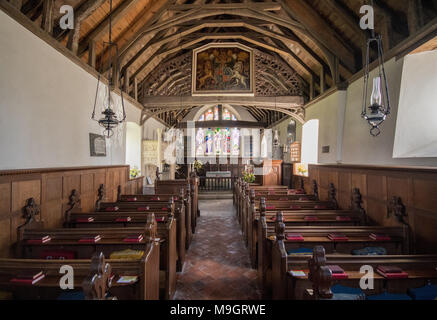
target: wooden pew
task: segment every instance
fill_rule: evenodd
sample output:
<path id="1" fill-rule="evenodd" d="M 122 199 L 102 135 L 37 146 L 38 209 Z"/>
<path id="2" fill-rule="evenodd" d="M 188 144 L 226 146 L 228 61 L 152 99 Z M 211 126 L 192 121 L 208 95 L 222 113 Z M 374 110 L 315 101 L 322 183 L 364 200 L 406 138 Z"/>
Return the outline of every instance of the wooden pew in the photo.
<path id="1" fill-rule="evenodd" d="M 172 194 L 176 195 L 180 194 L 180 190 L 183 188 L 187 188 L 190 190 L 191 204 L 191 223 L 192 233 L 195 233 L 196 223 L 197 225 L 198 209 L 198 186 L 199 180 L 196 176 L 195 178 L 174 180 L 159 180 L 155 181 L 155 195 L 166 194 Z"/>
<path id="2" fill-rule="evenodd" d="M 159 243 L 154 240 L 149 242 L 146 252 L 141 260 L 116 260 L 104 259 L 103 255 L 94 255 L 92 259 L 82 260 L 52 260 L 30 259 L 0 259 L 0 289 L 12 293 L 14 299 L 23 300 L 55 300 L 62 294 L 69 294 L 83 291 L 77 286 L 81 284 L 84 292 L 84 298 L 89 300 L 108 299 L 100 293 L 107 291 L 110 296 L 115 297 L 119 300 L 159 300 Z M 61 266 L 72 266 L 74 273 L 74 289 L 61 289 L 60 280 L 64 274 L 60 272 Z M 10 281 L 21 274 L 29 274 L 42 271 L 46 274 L 43 279 L 33 285 L 28 285 Z M 117 283 L 121 276 L 130 276 L 138 276 L 138 281 L 132 284 L 123 284 Z M 101 282 L 97 279 L 109 279 L 109 288 L 104 287 L 106 281 Z M 111 273 L 115 276 L 112 280 L 107 278 Z M 107 264 L 111 266 L 108 274 Z"/>
<path id="3" fill-rule="evenodd" d="M 146 224 L 150 215 L 154 215 L 159 224 L 161 223 L 165 224 L 172 216 L 171 212 L 157 211 L 152 210 L 145 212 L 126 212 L 122 211 L 118 212 L 105 212 L 83 213 L 73 213 L 70 215 L 66 225 L 75 228 L 140 228 Z M 177 247 L 177 272 L 181 272 L 185 259 L 186 253 L 184 237 L 180 237 L 182 232 L 182 231 L 177 228 L 176 234 L 177 238 L 176 249 Z"/>
<path id="4" fill-rule="evenodd" d="M 43 256 L 49 255 L 53 251 L 58 251 L 75 253 L 75 258 L 84 259 L 88 259 L 96 252 L 102 252 L 109 257 L 112 252 L 127 249 L 142 250 L 146 255 L 149 239 L 159 236 L 161 245 L 159 265 L 161 270 L 165 273 L 165 284 L 163 284 L 162 296 L 166 299 L 171 299 L 174 293 L 176 284 L 176 262 L 177 258 L 176 243 L 176 224 L 174 218 L 170 217 L 164 222 L 157 222 L 153 214 L 149 214 L 146 225 L 139 228 L 87 228 L 55 229 L 44 229 L 43 222 L 39 222 L 35 220 L 34 216 L 30 217 L 24 225 L 19 227 L 18 238 L 16 245 L 16 256 L 19 258 L 29 258 L 37 259 Z M 79 242 L 80 239 L 96 235 L 100 235 L 102 239 L 95 243 L 83 242 Z M 141 234 L 144 238 L 141 242 L 135 243 L 124 241 L 127 237 Z M 46 243 L 29 243 L 29 240 L 36 239 L 40 239 L 45 236 L 50 236 L 52 240 Z"/>
<path id="5" fill-rule="evenodd" d="M 265 198 L 261 198 L 258 206 L 255 205 L 254 195 L 251 191 L 250 205 L 248 209 L 243 228 L 243 232 L 249 251 L 253 267 L 256 267 L 258 227 L 258 222 L 261 209 L 265 215 L 276 214 L 277 210 L 282 210 L 288 219 L 295 224 L 308 225 L 310 221 L 306 221 L 306 217 L 316 216 L 318 219 L 315 224 L 337 225 L 337 217 L 346 217 L 350 219 L 341 221 L 342 224 L 359 224 L 359 220 L 364 223 L 365 216 L 362 210 L 337 210 L 336 201 L 335 199 L 328 202 L 312 201 L 274 201 L 275 206 L 269 206 L 266 202 Z"/>
<path id="6" fill-rule="evenodd" d="M 284 223 L 282 212 L 278 212 L 276 222 L 267 223 L 265 217 L 261 216 L 258 232 L 259 232 L 258 249 L 258 276 L 259 284 L 264 293 L 265 297 L 270 297 L 271 291 L 272 249 L 275 244 L 277 233 L 280 233 L 279 238 L 284 237 L 283 244 L 287 254 L 290 250 L 302 248 L 312 248 L 316 246 L 321 245 L 325 247 L 328 253 L 344 254 L 351 254 L 352 250 L 367 247 L 384 247 L 388 254 L 409 254 L 409 229 L 406 225 L 399 227 L 365 226 L 296 226 L 291 223 Z M 334 233 L 341 234 L 349 237 L 348 241 L 333 241 L 329 239 L 329 234 Z M 303 239 L 297 241 L 287 240 L 286 234 L 295 234 L 302 235 Z M 373 234 L 387 235 L 390 239 L 373 240 L 369 237 Z"/>
<path id="7" fill-rule="evenodd" d="M 185 216 L 184 218 L 185 211 L 182 204 L 176 207 L 172 196 L 168 201 L 157 200 L 146 202 L 125 202 L 103 203 L 99 205 L 100 212 L 114 212 L 115 208 L 117 213 L 135 213 L 142 212 L 146 214 L 150 212 L 158 213 L 168 213 L 170 215 L 175 217 L 176 231 L 176 242 L 178 258 L 177 268 L 178 272 L 181 271 L 185 260 L 186 248 L 186 237 Z M 112 227 L 107 225 L 104 227 Z M 188 233 L 192 233 L 190 229 Z"/>
<path id="8" fill-rule="evenodd" d="M 182 205 L 183 203 L 184 213 L 185 220 L 180 223 L 177 218 L 178 214 L 176 213 L 175 215 L 179 225 L 185 225 L 185 239 L 186 241 L 185 248 L 188 249 L 191 243 L 192 239 L 191 216 L 191 201 L 190 192 L 187 187 L 186 189 L 181 189 L 181 192 L 179 196 L 175 196 L 171 194 L 149 195 L 119 195 L 118 200 L 120 202 L 134 202 L 138 203 L 142 202 L 163 201 L 167 201 L 167 202 L 171 199 L 175 200 L 176 210 L 182 210 Z"/>
<path id="9" fill-rule="evenodd" d="M 360 280 L 364 274 L 360 272 L 361 267 L 366 266 L 372 267 L 374 271 L 374 289 L 364 290 L 365 296 L 370 296 L 386 292 L 392 294 L 406 294 L 408 289 L 415 288 L 419 288 L 429 284 L 437 284 L 437 273 L 436 269 L 437 261 L 437 255 L 405 255 L 383 256 L 361 256 L 339 255 L 326 255 L 323 247 L 319 246 L 314 248 L 313 255 L 308 258 L 300 257 L 290 259 L 285 266 L 288 270 L 304 270 L 305 276 L 300 277 L 292 276 L 288 271 L 283 278 L 285 285 L 277 293 L 273 293 L 275 298 L 298 299 L 303 299 L 307 298 L 316 299 L 329 299 L 333 298 L 331 288 L 333 284 L 338 284 L 349 287 L 356 288 L 360 288 Z M 376 271 L 378 266 L 395 266 L 400 268 L 409 275 L 405 278 L 386 278 Z M 334 278 L 330 269 L 325 266 L 329 265 L 339 265 L 345 272 L 348 278 L 342 279 Z"/>

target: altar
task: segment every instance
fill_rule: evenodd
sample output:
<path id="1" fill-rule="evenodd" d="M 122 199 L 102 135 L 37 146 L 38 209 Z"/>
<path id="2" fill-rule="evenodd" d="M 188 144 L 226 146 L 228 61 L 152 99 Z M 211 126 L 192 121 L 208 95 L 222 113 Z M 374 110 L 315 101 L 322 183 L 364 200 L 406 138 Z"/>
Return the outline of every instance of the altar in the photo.
<path id="1" fill-rule="evenodd" d="M 207 189 L 210 189 L 217 186 L 219 186 L 221 190 L 222 189 L 232 189 L 232 181 L 231 177 L 232 177 L 231 171 L 210 171 L 206 173 L 205 185 Z"/>

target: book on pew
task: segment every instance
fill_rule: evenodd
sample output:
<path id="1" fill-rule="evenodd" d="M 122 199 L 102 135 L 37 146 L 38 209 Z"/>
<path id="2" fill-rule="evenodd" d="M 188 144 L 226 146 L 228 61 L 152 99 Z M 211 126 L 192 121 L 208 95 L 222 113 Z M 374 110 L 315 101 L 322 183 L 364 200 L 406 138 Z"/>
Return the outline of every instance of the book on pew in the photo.
<path id="1" fill-rule="evenodd" d="M 162 210 L 163 211 L 167 211 L 169 209 L 167 207 L 163 207 Z"/>
<path id="2" fill-rule="evenodd" d="M 44 278 L 45 278 L 45 275 L 43 271 L 38 271 L 40 272 L 25 272 L 16 276 L 16 277 L 10 280 L 10 282 L 23 284 L 32 285 L 33 285 L 38 282 Z"/>
<path id="3" fill-rule="evenodd" d="M 306 275 L 306 273 L 304 271 L 300 270 L 291 270 L 289 271 L 290 275 L 291 275 L 295 277 L 305 277 Z"/>
<path id="4" fill-rule="evenodd" d="M 48 235 L 42 237 L 41 238 L 37 238 L 29 239 L 28 238 L 27 243 L 34 244 L 43 244 L 48 242 L 51 241 L 51 237 Z"/>
<path id="5" fill-rule="evenodd" d="M 158 197 L 154 197 L 150 199 L 153 201 L 160 201 L 160 198 Z"/>
<path id="6" fill-rule="evenodd" d="M 377 267 L 377 272 L 385 278 L 390 279 L 397 279 L 408 278 L 408 273 L 407 273 L 400 268 L 395 266 L 392 266 L 382 265 Z"/>
<path id="7" fill-rule="evenodd" d="M 90 217 L 86 218 L 78 218 L 77 217 L 76 222 L 83 223 L 87 223 L 94 222 L 95 218 L 94 220 L 94 217 Z"/>
<path id="8" fill-rule="evenodd" d="M 117 279 L 117 283 L 122 284 L 132 284 L 137 282 L 138 280 L 138 276 L 120 276 L 118 280 Z"/>
<path id="9" fill-rule="evenodd" d="M 370 239 L 377 241 L 390 241 L 391 239 L 391 237 L 389 235 L 385 234 L 379 234 L 371 233 L 369 236 Z"/>
<path id="10" fill-rule="evenodd" d="M 119 207 L 115 206 L 116 207 L 109 207 L 105 208 L 105 211 L 110 212 L 114 212 L 119 210 Z"/>
<path id="11" fill-rule="evenodd" d="M 351 221 L 351 217 L 347 216 L 337 216 L 336 219 L 336 221 Z"/>
<path id="12" fill-rule="evenodd" d="M 124 239 L 122 240 L 125 242 L 140 243 L 143 239 L 143 235 L 141 234 L 139 235 L 130 235 Z"/>
<path id="13" fill-rule="evenodd" d="M 336 280 L 341 279 L 347 279 L 348 277 L 347 273 L 345 273 L 345 272 L 340 266 L 336 265 L 328 265 L 327 267 L 331 270 L 332 274 L 332 279 Z"/>
<path id="14" fill-rule="evenodd" d="M 318 219 L 318 217 L 316 216 L 305 216 L 304 219 L 306 221 L 317 221 Z"/>
<path id="15" fill-rule="evenodd" d="M 157 217 L 154 219 L 158 222 L 164 222 L 165 221 L 165 217 L 163 216 L 161 217 Z"/>
<path id="16" fill-rule="evenodd" d="M 115 221 L 118 222 L 130 222 L 132 220 L 131 217 L 119 217 L 121 218 L 116 218 Z"/>
<path id="17" fill-rule="evenodd" d="M 135 197 L 131 198 L 127 198 L 127 201 L 132 201 L 133 202 L 137 201 L 137 198 Z"/>
<path id="18" fill-rule="evenodd" d="M 275 210 L 276 209 L 275 206 L 266 206 L 266 210 Z"/>
<path id="19" fill-rule="evenodd" d="M 139 207 L 138 206 L 137 211 L 149 211 L 150 209 L 148 206 L 146 207 Z"/>
<path id="20" fill-rule="evenodd" d="M 101 236 L 100 235 L 96 235 L 96 236 L 85 237 L 80 239 L 79 240 L 80 243 L 95 243 L 101 240 Z"/>
<path id="21" fill-rule="evenodd" d="M 300 234 L 297 234 L 291 233 L 286 235 L 286 240 L 289 241 L 297 241 L 301 242 L 304 241 L 304 237 Z"/>
<path id="22" fill-rule="evenodd" d="M 349 239 L 346 235 L 333 233 L 329 233 L 331 234 L 328 234 L 328 238 L 333 241 L 348 241 Z"/>

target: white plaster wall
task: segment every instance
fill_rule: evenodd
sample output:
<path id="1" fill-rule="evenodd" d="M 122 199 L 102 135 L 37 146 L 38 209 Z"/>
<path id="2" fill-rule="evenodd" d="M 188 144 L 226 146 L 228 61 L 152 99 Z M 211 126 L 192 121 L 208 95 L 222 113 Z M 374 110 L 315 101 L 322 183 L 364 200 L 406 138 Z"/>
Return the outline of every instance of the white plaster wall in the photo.
<path id="1" fill-rule="evenodd" d="M 363 77 L 350 84 L 347 90 L 335 92 L 324 99 L 307 107 L 306 112 L 306 120 L 319 119 L 319 163 L 325 164 L 330 163 L 384 165 L 415 166 L 437 166 L 437 158 L 408 158 L 400 159 L 393 158 L 393 153 L 401 83 L 404 60 L 393 58 L 385 64 L 389 85 L 392 111 L 381 127 L 381 135 L 375 138 L 369 134 L 370 127 L 366 121 L 361 118 L 363 82 Z M 321 154 L 321 147 L 330 145 L 330 154 Z M 418 130 L 421 124 L 417 122 L 413 123 L 408 121 L 412 126 L 412 131 Z M 410 112 L 417 112 L 416 105 L 410 105 Z M 422 114 L 424 118 L 433 116 L 429 114 Z M 375 71 L 371 71 L 371 78 L 375 75 Z M 421 136 L 416 136 L 417 141 L 421 140 Z M 422 84 L 424 79 L 416 79 Z M 398 141 L 402 144 L 408 142 Z"/>
<path id="2" fill-rule="evenodd" d="M 141 127 L 137 124 L 133 122 L 127 122 L 126 131 L 126 164 L 130 165 L 131 168 L 136 167 L 141 170 L 141 154 L 142 132 Z"/>
<path id="3" fill-rule="evenodd" d="M 400 93 L 399 109 L 396 126 L 396 130 L 393 156 L 401 158 L 416 157 L 437 157 L 437 60 L 437 50 L 406 56 L 403 68 L 402 81 Z"/>
<path id="4" fill-rule="evenodd" d="M 160 130 L 164 131 L 166 127 L 160 122 L 152 118 L 150 118 L 144 123 L 143 128 L 143 139 L 146 140 L 158 140 L 157 128 L 158 129 L 162 129 Z"/>
<path id="5" fill-rule="evenodd" d="M 89 133 L 101 134 L 102 130 L 97 123 L 90 119 L 97 85 L 96 78 L 84 70 L 1 11 L 0 12 L 0 146 L 2 151 L 0 155 L 0 169 L 11 169 L 99 165 L 116 165 L 125 163 L 125 124 L 121 126 L 107 145 L 107 157 L 90 157 Z M 139 110 L 126 100 L 125 105 L 128 119 L 137 122 L 139 118 Z"/>

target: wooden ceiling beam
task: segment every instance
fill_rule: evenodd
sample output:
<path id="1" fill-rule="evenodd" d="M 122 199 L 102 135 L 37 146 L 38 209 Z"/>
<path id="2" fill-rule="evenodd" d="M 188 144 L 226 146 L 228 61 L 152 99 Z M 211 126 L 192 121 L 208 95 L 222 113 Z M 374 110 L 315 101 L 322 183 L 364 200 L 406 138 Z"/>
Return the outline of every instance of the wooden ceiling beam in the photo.
<path id="1" fill-rule="evenodd" d="M 278 11 L 282 9 L 282 7 L 280 4 L 273 2 L 249 2 L 245 3 L 241 3 L 211 4 L 205 5 L 206 10 L 237 9 L 245 9 L 249 7 L 252 9 L 263 11 Z M 173 5 L 169 7 L 168 11 L 185 11 L 195 9 L 200 6 L 197 4 L 184 4 L 180 5 Z"/>
<path id="2" fill-rule="evenodd" d="M 79 45 L 78 54 L 81 58 L 89 47 L 90 42 L 96 40 L 101 39 L 108 30 L 109 26 L 110 17 L 109 13 L 104 19 L 81 40 Z M 114 9 L 111 16 L 112 22 L 112 26 L 114 26 L 125 16 L 128 11 L 132 9 L 133 6 L 137 4 L 140 0 L 125 0 L 120 3 L 117 8 Z"/>
<path id="3" fill-rule="evenodd" d="M 278 39 L 284 42 L 290 43 L 294 43 L 295 39 L 288 37 L 261 27 L 256 26 L 250 23 L 236 20 L 232 21 L 222 22 L 218 20 L 213 22 L 203 23 L 184 30 L 162 39 L 149 42 L 149 45 L 142 48 L 123 66 L 123 69 L 129 68 L 136 60 L 152 46 L 158 47 L 175 40 L 182 39 L 187 36 L 197 31 L 207 28 L 215 28 L 219 27 L 223 28 L 238 27 L 245 28 L 270 37 Z M 214 34 L 219 34 L 217 33 L 211 33 Z"/>
<path id="4" fill-rule="evenodd" d="M 354 54 L 350 47 L 346 44 L 342 38 L 320 15 L 313 7 L 303 0 L 284 0 L 283 3 L 291 10 L 287 11 L 294 16 L 293 17 L 301 22 L 312 36 L 313 39 L 317 39 L 319 43 L 333 55 L 337 56 L 344 64 L 350 72 L 355 73 L 356 71 L 356 63 Z M 332 71 L 334 69 L 333 62 L 332 58 L 329 62 Z M 336 48 L 331 50 L 326 48 Z"/>
<path id="5" fill-rule="evenodd" d="M 75 11 L 74 20 L 74 29 L 69 32 L 69 36 L 67 46 L 68 49 L 72 50 L 74 54 L 77 54 L 79 45 L 80 33 L 80 26 L 83 21 L 97 10 L 106 0 L 88 0 L 81 4 L 80 7 Z"/>

